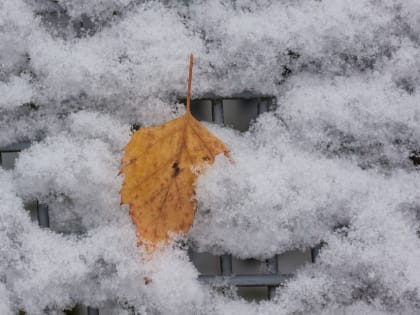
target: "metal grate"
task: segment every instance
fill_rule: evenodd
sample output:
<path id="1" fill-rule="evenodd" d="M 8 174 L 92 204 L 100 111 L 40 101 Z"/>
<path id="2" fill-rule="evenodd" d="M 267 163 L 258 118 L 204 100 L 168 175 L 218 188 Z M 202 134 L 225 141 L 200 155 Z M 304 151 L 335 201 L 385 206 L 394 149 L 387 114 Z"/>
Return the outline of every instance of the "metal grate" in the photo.
<path id="1" fill-rule="evenodd" d="M 14 168 L 14 161 L 18 156 L 19 152 L 30 147 L 30 142 L 22 142 L 20 143 L 14 144 L 3 147 L 0 147 L 0 166 L 5 169 L 10 169 Z M 49 215 L 48 205 L 41 203 L 40 204 L 37 200 L 25 205 L 25 207 L 30 213 L 31 218 L 37 221 L 40 227 L 45 228 L 50 228 Z M 99 310 L 96 308 L 80 306 L 76 306 L 73 310 L 69 311 L 65 311 L 66 314 L 71 315 L 71 314 L 78 315 L 99 315 Z M 26 314 L 23 312 L 19 312 L 19 314 Z"/>
<path id="2" fill-rule="evenodd" d="M 239 260 L 227 254 L 217 257 L 207 253 L 196 253 L 190 250 L 190 257 L 201 274 L 198 279 L 204 283 L 215 286 L 236 286 L 238 295 L 249 300 L 271 299 L 274 295 L 276 288 L 285 285 L 288 279 L 293 278 L 293 272 L 300 266 L 309 262 L 314 262 L 319 251 L 319 247 L 304 252 L 294 251 L 272 257 L 262 262 L 253 259 Z M 259 95 L 246 91 L 230 97 L 204 96 L 191 101 L 191 113 L 199 120 L 209 121 L 221 125 L 226 125 L 245 132 L 257 116 L 265 112 L 275 110 L 277 105 L 275 96 Z M 199 256 L 213 263 L 213 268 L 204 265 Z M 185 99 L 179 100 L 185 104 Z M 242 268 L 238 268 L 239 261 Z M 251 273 L 246 272 L 251 269 Z"/>
<path id="3" fill-rule="evenodd" d="M 233 255 L 225 254 L 220 257 L 220 262 L 222 273 L 222 275 L 200 275 L 199 280 L 205 283 L 215 286 L 225 286 L 248 287 L 253 287 L 255 292 L 251 291 L 245 296 L 251 299 L 260 296 L 259 291 L 256 287 L 264 287 L 268 289 L 267 291 L 262 291 L 263 295 L 267 294 L 266 298 L 272 298 L 277 287 L 286 284 L 284 283 L 294 275 L 292 274 L 284 274 L 278 273 L 278 266 L 277 255 L 265 261 L 269 273 L 255 274 L 234 274 L 232 266 Z"/>
<path id="4" fill-rule="evenodd" d="M 259 115 L 265 112 L 275 110 L 277 105 L 275 96 L 257 95 L 245 90 L 244 92 L 227 97 L 223 97 L 210 95 L 207 95 L 191 100 L 191 112 L 197 119 L 216 123 L 217 124 L 230 126 L 241 131 L 247 131 L 252 121 Z M 185 104 L 185 99 L 181 98 L 179 101 Z"/>
<path id="5" fill-rule="evenodd" d="M 199 281 L 217 287 L 236 287 L 239 295 L 249 300 L 271 299 L 274 295 L 276 288 L 284 286 L 289 278 L 293 278 L 293 272 L 300 266 L 309 262 L 314 262 L 321 246 L 317 246 L 305 252 L 293 251 L 278 255 L 264 261 L 260 261 L 252 259 L 242 260 L 236 258 L 229 254 L 214 256 L 208 253 L 199 253 L 189 250 L 190 258 L 200 272 Z M 192 100 L 191 105 L 192 114 L 199 120 L 209 121 L 217 124 L 230 126 L 241 131 L 246 131 L 259 114 L 269 111 L 275 110 L 277 106 L 275 97 L 264 95 L 256 95 L 250 92 L 245 92 L 229 97 L 219 97 L 210 95 Z M 6 168 L 13 168 L 15 159 L 20 151 L 29 147 L 30 143 L 25 142 L 0 148 L 0 165 Z M 49 220 L 48 205 L 36 202 L 32 209 L 32 216 L 42 228 L 49 228 Z M 91 315 L 99 315 L 99 308 L 85 307 L 79 305 L 70 311 L 66 311 L 66 314 Z M 184 104 L 186 99 L 180 99 Z M 102 314 L 106 312 L 101 310 Z"/>

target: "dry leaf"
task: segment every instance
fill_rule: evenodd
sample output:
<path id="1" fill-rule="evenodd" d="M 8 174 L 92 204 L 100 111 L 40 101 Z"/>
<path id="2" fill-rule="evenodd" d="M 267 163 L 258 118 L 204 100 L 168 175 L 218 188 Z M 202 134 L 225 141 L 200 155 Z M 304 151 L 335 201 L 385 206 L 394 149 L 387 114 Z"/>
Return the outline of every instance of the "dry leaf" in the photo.
<path id="1" fill-rule="evenodd" d="M 193 222 L 196 205 L 194 197 L 194 187 L 196 179 L 201 171 L 193 171 L 192 168 L 201 169 L 207 164 L 213 163 L 216 155 L 223 153 L 228 157 L 228 148 L 192 116 L 190 110 L 190 96 L 193 58 L 191 54 L 187 98 L 187 111 L 183 116 L 161 125 L 141 129 L 134 133 L 130 141 L 125 148 L 125 153 L 122 159 L 121 173 L 125 174 L 121 194 L 122 204 L 128 204 L 130 208 L 130 214 L 136 226 L 140 243 L 153 244 L 170 239 L 167 232 L 177 232 L 187 233 Z"/>

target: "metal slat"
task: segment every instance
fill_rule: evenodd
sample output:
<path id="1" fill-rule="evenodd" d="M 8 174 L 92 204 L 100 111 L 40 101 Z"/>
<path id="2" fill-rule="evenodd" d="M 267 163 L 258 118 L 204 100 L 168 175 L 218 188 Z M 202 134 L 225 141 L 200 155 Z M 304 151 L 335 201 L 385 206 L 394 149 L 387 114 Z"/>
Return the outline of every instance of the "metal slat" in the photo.
<path id="1" fill-rule="evenodd" d="M 204 94 L 198 95 L 193 99 L 196 100 L 208 100 L 223 99 L 227 100 L 238 99 L 246 100 L 262 98 L 260 99 L 269 99 L 273 98 L 273 96 L 269 94 L 264 94 L 258 93 L 255 91 L 251 91 L 247 90 L 249 91 L 243 91 L 239 93 L 236 93 L 228 95 L 223 95 L 211 93 Z M 183 96 L 181 97 L 177 97 L 178 101 L 185 104 L 186 100 L 187 99 Z"/>
<path id="2" fill-rule="evenodd" d="M 44 228 L 48 228 L 50 227 L 49 218 L 49 212 L 48 205 L 40 203 L 38 203 L 38 223 L 40 227 Z"/>
<path id="3" fill-rule="evenodd" d="M 20 142 L 22 143 L 17 143 L 8 145 L 1 147 L 0 148 L 0 152 L 16 152 L 21 151 L 30 147 L 31 143 L 29 142 Z"/>
<path id="4" fill-rule="evenodd" d="M 223 104 L 223 100 L 221 99 L 213 99 L 215 100 L 211 100 L 212 104 L 212 110 L 213 122 L 215 122 L 217 124 L 221 125 L 224 123 Z"/>
<path id="5" fill-rule="evenodd" d="M 324 244 L 322 241 L 321 243 L 312 248 L 311 249 L 311 262 L 314 263 L 316 262 L 317 257 L 318 257 L 321 250 Z"/>
<path id="6" fill-rule="evenodd" d="M 269 273 L 277 275 L 278 273 L 278 262 L 277 255 L 276 255 L 271 258 L 267 260 L 267 264 L 268 270 Z M 276 288 L 275 286 L 268 286 L 268 298 L 271 299 L 273 298 L 275 294 Z"/>
<path id="7" fill-rule="evenodd" d="M 276 97 L 272 97 L 268 102 L 268 111 L 275 111 L 277 108 L 277 101 Z"/>
<path id="8" fill-rule="evenodd" d="M 207 284 L 218 285 L 222 286 L 226 285 L 245 286 L 243 287 L 252 286 L 270 286 L 275 287 L 281 285 L 283 285 L 294 276 L 291 274 L 256 274 L 254 275 L 244 275 L 222 276 L 211 276 L 201 275 L 197 278 L 202 282 Z"/>
<path id="9" fill-rule="evenodd" d="M 220 256 L 220 260 L 221 272 L 223 276 L 230 276 L 232 273 L 232 256 L 228 254 L 223 254 L 225 255 Z"/>
<path id="10" fill-rule="evenodd" d="M 259 99 L 258 104 L 258 115 L 259 115 L 268 111 L 269 109 L 269 100 L 267 99 Z"/>
<path id="11" fill-rule="evenodd" d="M 90 315 L 99 315 L 99 310 L 98 308 L 88 307 L 87 308 L 87 314 Z"/>
<path id="12" fill-rule="evenodd" d="M 232 256 L 227 254 L 220 256 L 220 266 L 222 276 L 203 275 L 199 276 L 199 280 L 208 284 L 218 284 L 222 286 L 226 285 L 245 286 L 268 286 L 268 299 L 273 298 L 276 288 L 280 285 L 285 284 L 286 280 L 292 277 L 292 275 L 278 273 L 278 259 L 277 255 L 267 260 L 268 274 L 246 275 L 232 275 Z M 210 100 L 212 105 L 212 121 L 217 124 L 222 125 L 224 124 L 224 118 L 223 99 L 237 99 L 244 100 L 257 99 L 257 111 L 258 115 L 266 112 L 275 110 L 277 106 L 275 97 L 255 94 L 247 91 L 246 93 L 242 93 L 228 97 L 221 98 L 220 96 L 210 95 L 199 98 L 202 100 Z"/>

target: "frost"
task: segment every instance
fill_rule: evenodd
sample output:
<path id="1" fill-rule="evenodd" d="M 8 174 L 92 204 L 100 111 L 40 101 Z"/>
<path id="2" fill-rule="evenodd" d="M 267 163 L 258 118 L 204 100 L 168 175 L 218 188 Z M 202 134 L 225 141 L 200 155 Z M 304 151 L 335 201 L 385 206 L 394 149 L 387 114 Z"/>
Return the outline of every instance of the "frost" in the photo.
<path id="1" fill-rule="evenodd" d="M 0 146 L 23 141 L 33 145 L 19 154 L 14 171 L 0 171 L 0 313 L 58 314 L 78 303 L 107 308 L 114 314 L 128 314 L 133 310 L 146 314 L 418 314 L 420 302 L 419 246 L 420 216 L 420 109 L 419 105 L 420 63 L 420 4 L 416 0 L 300 1 L 145 1 L 111 0 L 79 1 L 2 0 L 0 6 Z M 208 95 L 228 96 L 245 91 L 277 97 L 277 111 L 262 114 L 246 133 L 207 123 L 210 129 L 230 147 L 234 164 L 221 157 L 197 182 L 197 214 L 192 230 L 183 242 L 200 251 L 233 254 L 238 257 L 263 259 L 289 250 L 324 244 L 317 262 L 303 266 L 273 300 L 256 303 L 245 302 L 231 290 L 222 290 L 201 284 L 184 248 L 175 246 L 147 259 L 136 243 L 136 234 L 125 206 L 120 206 L 119 193 L 121 178 L 117 176 L 123 148 L 133 128 L 158 124 L 178 116 L 184 110 L 179 100 L 185 97 L 188 56 L 192 51 L 196 58 L 193 83 L 193 99 Z M 49 206 L 51 229 L 40 229 L 30 218 L 25 206 L 35 199 Z"/>
<path id="2" fill-rule="evenodd" d="M 411 152 L 419 147 L 418 139 L 420 132 L 417 124 L 420 115 L 417 92 L 406 93 L 397 87 L 388 74 L 379 73 L 374 75 L 355 75 L 349 78 L 344 77 L 322 80 L 313 76 L 298 76 L 290 82 L 291 87 L 282 100 L 285 105 L 279 110 L 280 114 L 284 117 L 293 137 L 302 141 L 302 145 L 312 147 L 316 150 L 321 150 L 332 156 L 351 156 L 358 160 L 360 167 L 369 168 L 373 164 L 388 168 L 402 167 L 407 168 L 413 165 L 407 158 Z"/>
<path id="3" fill-rule="evenodd" d="M 102 13 L 109 13 L 124 7 L 130 4 L 131 0 L 95 0 L 87 2 L 80 0 L 71 0 L 73 1 L 65 0 L 60 0 L 56 2 L 58 2 L 60 6 L 66 10 L 70 16 L 74 18 L 79 17 L 83 14 L 89 16 L 96 16 Z"/>
<path id="4" fill-rule="evenodd" d="M 263 146 L 259 144 L 253 148 L 248 144 L 253 142 L 245 136 L 233 136 L 231 131 L 226 131 L 219 136 L 225 139 L 235 158 L 234 166 L 222 158 L 216 160 L 215 167 L 199 178 L 197 192 L 200 207 L 191 234 L 201 249 L 227 250 L 239 257 L 260 257 L 265 258 L 287 249 L 302 248 L 313 246 L 332 232 L 336 227 L 351 224 L 354 217 L 372 207 L 382 205 L 384 209 L 376 214 L 385 215 L 387 209 L 404 209 L 410 204 L 418 204 L 419 174 L 400 171 L 389 177 L 375 170 L 362 170 L 349 160 L 326 158 L 302 151 L 292 145 L 288 139 L 283 140 L 279 139 Z M 276 128 L 265 121 L 264 128 Z M 263 226 L 264 234 L 259 231 Z M 243 142 L 248 143 L 246 148 Z"/>
<path id="5" fill-rule="evenodd" d="M 76 231 L 83 228 L 92 228 L 101 224 L 100 220 L 108 221 L 110 217 L 114 217 L 118 212 L 122 215 L 122 211 L 115 211 L 119 206 L 120 201 L 118 191 L 121 184 L 120 180 L 109 181 L 109 178 L 115 178 L 118 171 L 118 159 L 113 156 L 106 145 L 98 139 L 92 140 L 84 139 L 78 142 L 67 135 L 62 135 L 45 139 L 45 143 L 34 145 L 17 161 L 16 168 L 17 182 L 26 199 L 37 199 L 50 205 L 52 221 L 52 226 L 60 230 L 67 228 Z M 81 226 L 77 227 L 80 221 Z M 37 185 L 32 184 L 37 181 Z M 85 215 L 87 210 L 89 214 Z"/>
<path id="6" fill-rule="evenodd" d="M 32 88 L 28 81 L 23 78 L 18 77 L 14 77 L 10 82 L 0 84 L 0 94 L 2 95 L 2 99 L 0 103 L 0 107 L 3 108 L 8 109 L 19 106 L 25 103 L 30 103 L 32 96 Z"/>

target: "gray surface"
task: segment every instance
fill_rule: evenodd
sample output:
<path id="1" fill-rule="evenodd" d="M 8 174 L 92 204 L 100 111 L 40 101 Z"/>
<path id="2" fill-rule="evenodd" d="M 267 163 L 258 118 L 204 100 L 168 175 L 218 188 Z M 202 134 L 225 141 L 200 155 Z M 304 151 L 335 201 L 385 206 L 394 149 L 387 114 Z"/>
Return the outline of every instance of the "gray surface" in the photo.
<path id="1" fill-rule="evenodd" d="M 70 310 L 66 310 L 64 313 L 67 315 L 88 315 L 86 306 L 80 305 L 76 305 Z"/>
<path id="2" fill-rule="evenodd" d="M 49 218 L 49 213 L 48 206 L 44 204 L 40 203 L 38 205 L 38 222 L 39 226 L 44 228 L 48 228 L 50 227 Z"/>
<path id="3" fill-rule="evenodd" d="M 275 256 L 271 258 L 266 261 L 267 268 L 268 273 L 273 274 L 277 274 L 278 272 L 278 255 L 275 255 Z M 268 286 L 267 291 L 268 289 L 267 295 L 268 299 L 270 299 L 274 298 L 277 287 L 275 286 Z"/>
<path id="4" fill-rule="evenodd" d="M 87 314 L 90 315 L 99 315 L 99 309 L 97 308 L 87 307 Z"/>
<path id="5" fill-rule="evenodd" d="M 216 99 L 212 101 L 213 108 L 212 106 L 213 114 L 213 122 L 220 125 L 223 125 L 224 121 L 224 120 L 223 101 L 220 99 Z"/>
<path id="6" fill-rule="evenodd" d="M 0 158 L 1 165 L 4 169 L 8 170 L 13 169 L 15 165 L 15 161 L 18 156 L 18 152 L 1 152 L 1 160 Z"/>
<path id="7" fill-rule="evenodd" d="M 303 266 L 308 263 L 312 263 L 311 256 L 311 252 L 309 248 L 308 250 L 304 251 L 294 250 L 285 252 L 285 253 L 278 255 L 278 272 L 283 273 L 296 273 L 297 269 Z"/>
<path id="8" fill-rule="evenodd" d="M 232 273 L 232 256 L 228 254 L 223 254 L 225 255 L 220 256 L 220 258 L 221 274 L 224 276 L 230 276 Z"/>
<path id="9" fill-rule="evenodd" d="M 209 100 L 200 100 L 198 101 L 193 101 L 191 104 L 191 112 L 192 114 L 197 120 L 202 121 L 209 121 L 209 122 L 213 121 L 212 116 L 212 102 Z"/>
<path id="10" fill-rule="evenodd" d="M 261 114 L 267 112 L 269 110 L 269 106 L 270 100 L 268 99 L 263 99 L 258 101 L 258 114 Z"/>
<path id="11" fill-rule="evenodd" d="M 38 222 L 38 201 L 36 200 L 31 200 L 33 201 L 26 202 L 24 203 L 24 207 L 27 211 L 28 210 L 30 217 L 33 222 Z"/>
<path id="12" fill-rule="evenodd" d="M 251 122 L 257 118 L 258 114 L 258 100 L 254 99 L 246 100 L 237 100 L 234 99 L 230 100 L 223 100 L 223 106 L 224 124 L 238 130 L 243 132 L 248 130 Z"/>
<path id="13" fill-rule="evenodd" d="M 269 294 L 268 287 L 255 286 L 252 286 L 248 287 L 239 287 L 237 288 L 237 292 L 238 296 L 239 296 L 245 299 L 245 300 L 259 302 L 265 300 L 269 297 Z"/>
<path id="14" fill-rule="evenodd" d="M 193 261 L 195 266 L 200 273 L 200 274 L 211 275 L 221 275 L 221 267 L 220 260 L 219 256 L 216 256 L 209 253 L 199 253 L 191 250 L 190 249 L 189 254 L 191 261 Z"/>
<path id="15" fill-rule="evenodd" d="M 267 273 L 268 271 L 267 264 L 265 261 L 261 261 L 253 259 L 248 259 L 244 260 L 235 258 L 232 259 L 233 270 L 233 274 L 256 274 Z"/>
<path id="16" fill-rule="evenodd" d="M 242 286 L 275 286 L 284 285 L 288 279 L 290 279 L 294 276 L 291 274 L 251 274 L 249 275 L 243 275 L 221 276 L 212 276 L 200 275 L 199 280 L 204 283 L 211 284 L 217 286 L 229 285 Z"/>

